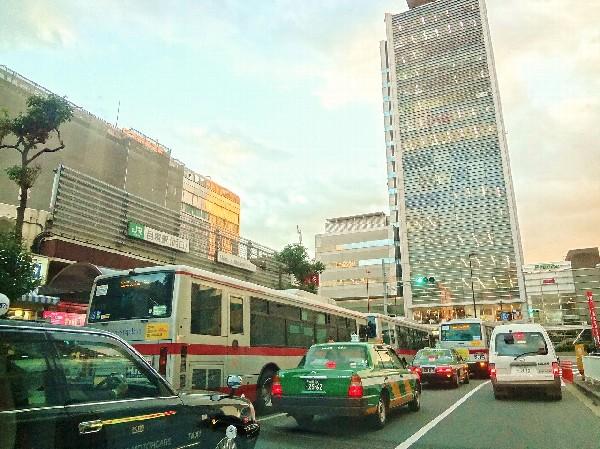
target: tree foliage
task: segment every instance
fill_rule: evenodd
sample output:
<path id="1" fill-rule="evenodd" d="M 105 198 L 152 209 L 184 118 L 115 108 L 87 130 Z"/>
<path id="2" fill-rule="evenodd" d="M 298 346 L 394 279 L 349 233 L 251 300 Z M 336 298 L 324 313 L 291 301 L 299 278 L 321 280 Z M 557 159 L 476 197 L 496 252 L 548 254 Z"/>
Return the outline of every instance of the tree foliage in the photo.
<path id="1" fill-rule="evenodd" d="M 322 262 L 309 259 L 307 248 L 300 244 L 288 244 L 283 249 L 275 255 L 275 259 L 282 264 L 285 272 L 294 276 L 299 288 L 315 293 L 317 292 L 317 285 L 314 281 L 315 276 L 324 271 L 325 267 Z"/>
<path id="2" fill-rule="evenodd" d="M 15 229 L 15 237 L 21 241 L 23 223 L 25 210 L 27 202 L 27 192 L 34 184 L 40 171 L 40 166 L 30 164 L 43 154 L 57 152 L 65 147 L 59 128 L 64 123 L 71 120 L 73 113 L 71 105 L 63 98 L 53 95 L 46 96 L 34 95 L 28 98 L 26 111 L 11 119 L 5 110 L 0 117 L 0 149 L 14 149 L 21 155 L 21 164 L 6 168 L 5 171 L 11 180 L 15 182 L 21 189 L 21 198 L 17 213 L 17 217 Z M 57 144 L 47 145 L 48 140 L 55 134 Z"/>
<path id="3" fill-rule="evenodd" d="M 0 292 L 6 295 L 12 301 L 33 290 L 39 286 L 39 280 L 34 277 L 34 264 L 32 260 L 31 254 L 24 249 L 13 233 L 4 232 L 0 234 Z"/>

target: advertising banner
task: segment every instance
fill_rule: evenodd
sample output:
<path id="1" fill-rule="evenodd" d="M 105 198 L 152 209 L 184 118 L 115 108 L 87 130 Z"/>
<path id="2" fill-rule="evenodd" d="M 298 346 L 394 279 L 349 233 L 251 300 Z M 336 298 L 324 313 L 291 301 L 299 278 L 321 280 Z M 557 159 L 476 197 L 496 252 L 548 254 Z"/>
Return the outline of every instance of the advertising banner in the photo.
<path id="1" fill-rule="evenodd" d="M 593 291 L 586 291 L 586 296 L 587 296 L 591 322 L 593 339 L 597 348 L 600 348 L 600 333 L 598 325 L 597 317 L 593 297 Z"/>
<path id="2" fill-rule="evenodd" d="M 52 324 L 58 325 L 79 326 L 84 326 L 85 324 L 86 315 L 82 314 L 62 312 L 52 311 L 44 311 L 42 316 L 44 320 L 48 320 Z"/>

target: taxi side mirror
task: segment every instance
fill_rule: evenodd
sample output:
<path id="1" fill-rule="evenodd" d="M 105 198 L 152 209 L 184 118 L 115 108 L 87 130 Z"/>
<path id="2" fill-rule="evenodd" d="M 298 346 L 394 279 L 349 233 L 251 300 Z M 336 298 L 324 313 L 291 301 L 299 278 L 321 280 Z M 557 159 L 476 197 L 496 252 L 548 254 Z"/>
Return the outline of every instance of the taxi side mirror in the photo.
<path id="1" fill-rule="evenodd" d="M 242 384 L 242 380 L 241 376 L 237 375 L 229 375 L 227 378 L 227 383 L 228 387 L 234 390 L 238 389 L 241 385 Z"/>

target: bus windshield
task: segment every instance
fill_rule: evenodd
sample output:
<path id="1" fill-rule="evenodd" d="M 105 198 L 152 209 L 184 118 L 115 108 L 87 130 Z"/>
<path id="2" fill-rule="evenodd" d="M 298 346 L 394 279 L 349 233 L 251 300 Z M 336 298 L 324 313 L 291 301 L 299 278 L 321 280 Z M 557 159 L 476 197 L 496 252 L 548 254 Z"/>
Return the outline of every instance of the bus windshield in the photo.
<path id="1" fill-rule="evenodd" d="M 440 341 L 464 341 L 481 340 L 482 336 L 481 329 L 481 325 L 478 323 L 455 323 L 451 324 L 442 324 L 441 326 Z"/>
<path id="2" fill-rule="evenodd" d="M 171 315 L 173 291 L 174 272 L 154 272 L 120 276 L 102 279 L 97 282 L 93 297 L 91 302 L 88 323 L 100 322 L 134 319 L 166 318 Z"/>

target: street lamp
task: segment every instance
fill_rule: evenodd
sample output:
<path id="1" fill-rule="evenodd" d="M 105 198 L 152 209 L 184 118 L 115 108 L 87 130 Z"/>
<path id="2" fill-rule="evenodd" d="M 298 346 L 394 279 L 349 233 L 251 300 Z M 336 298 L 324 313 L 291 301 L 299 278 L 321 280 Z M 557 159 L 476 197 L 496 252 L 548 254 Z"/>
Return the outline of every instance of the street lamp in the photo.
<path id="1" fill-rule="evenodd" d="M 477 254 L 475 253 L 469 253 L 468 256 L 469 260 L 470 278 L 472 295 L 473 309 L 474 313 L 474 317 L 477 318 L 476 305 L 475 298 L 473 281 L 472 262 L 471 257 Z"/>

